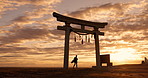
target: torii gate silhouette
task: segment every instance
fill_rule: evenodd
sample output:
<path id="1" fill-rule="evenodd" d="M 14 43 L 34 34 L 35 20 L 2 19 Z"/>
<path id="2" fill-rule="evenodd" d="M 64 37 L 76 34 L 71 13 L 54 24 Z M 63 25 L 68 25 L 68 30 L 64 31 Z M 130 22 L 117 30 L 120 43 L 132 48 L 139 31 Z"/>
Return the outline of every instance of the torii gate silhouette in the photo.
<path id="1" fill-rule="evenodd" d="M 101 32 L 97 29 L 101 28 L 105 28 L 105 25 L 109 24 L 105 22 L 101 23 L 102 22 L 94 22 L 83 20 L 78 19 L 69 17 L 59 14 L 55 12 L 53 12 L 53 16 L 57 18 L 57 21 L 64 22 L 65 22 L 65 25 L 63 26 L 57 26 L 57 29 L 60 30 L 64 30 L 65 32 L 65 39 L 64 54 L 64 69 L 68 69 L 69 57 L 69 37 L 71 32 L 78 32 L 82 33 L 93 34 L 94 36 L 95 42 L 96 58 L 96 68 L 100 68 L 101 67 L 100 56 L 99 40 L 99 36 L 97 35 L 103 35 L 104 37 L 104 32 Z M 81 26 L 81 29 L 73 28 L 69 25 L 71 24 L 76 24 Z M 94 30 L 93 31 L 89 30 L 85 30 L 85 26 L 93 27 Z"/>

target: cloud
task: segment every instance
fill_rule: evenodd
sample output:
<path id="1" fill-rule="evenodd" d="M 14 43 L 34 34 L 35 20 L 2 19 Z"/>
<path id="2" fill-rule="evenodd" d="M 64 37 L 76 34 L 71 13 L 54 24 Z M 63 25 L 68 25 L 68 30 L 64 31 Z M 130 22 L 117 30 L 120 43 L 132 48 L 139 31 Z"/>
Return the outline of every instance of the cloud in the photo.
<path id="1" fill-rule="evenodd" d="M 12 11 L 16 10 L 22 14 L 22 15 L 21 17 L 19 13 L 15 13 L 18 14 L 18 18 L 17 16 L 16 18 L 12 20 L 14 24 L 20 24 L 18 25 L 22 24 L 20 25 L 30 24 L 37 23 L 37 20 L 34 20 L 38 18 L 39 21 L 40 19 L 40 21 L 46 18 L 41 18 L 46 16 L 44 15 L 48 15 L 48 17 L 52 15 L 50 14 L 54 11 L 57 11 L 53 9 L 53 4 L 59 3 L 61 1 L 59 0 L 10 0 L 12 1 L 8 0 L 4 0 L 6 1 L 3 1 L 0 3 L 5 4 L 1 6 L 1 10 L 0 12 L 2 16 L 1 15 L 2 19 L 1 17 L 2 20 L 5 14 L 9 15 L 7 14 L 10 10 Z M 22 7 L 25 7 L 28 6 L 28 8 L 32 8 L 33 9 L 30 11 L 28 11 L 28 9 Z M 16 16 L 14 13 L 12 17 Z M 11 19 L 10 16 L 9 18 Z M 31 7 L 35 7 L 33 8 Z M 22 10 L 23 8 L 23 12 Z M 10 8 L 12 9 L 9 9 Z M 20 20 L 22 21 L 19 21 Z"/>
<path id="2" fill-rule="evenodd" d="M 17 8 L 12 7 L 14 8 L 11 7 L 15 5 L 11 4 L 11 0 L 9 3 L 9 0 L 4 0 L 0 2 L 1 7 L 0 8 L 0 15 L 2 15 L 3 15 L 5 11 L 9 10 L 13 10 Z M 6 7 L 7 7 L 7 8 L 6 9 Z M 0 16 L 0 17 L 1 17 L 2 16 Z"/>
<path id="3" fill-rule="evenodd" d="M 30 50 L 30 48 L 22 47 L 12 47 L 14 46 L 8 47 L 9 46 L 5 47 L 1 47 L 0 49 L 0 53 L 2 54 L 5 53 L 9 54 L 7 53 L 15 53 L 13 54 L 21 53 L 21 52 L 26 50 Z"/>
<path id="4" fill-rule="evenodd" d="M 48 30 L 44 29 L 40 29 L 28 28 L 22 28 L 20 29 L 11 30 L 11 34 L 10 32 L 7 36 L 0 37 L 1 44 L 5 44 L 18 43 L 24 40 L 39 39 L 44 38 L 49 35 L 47 34 L 49 33 Z"/>
<path id="5" fill-rule="evenodd" d="M 24 57 L 24 55 L 16 54 L 10 54 L 1 56 L 0 57 L 7 57 L 5 58 L 12 57 L 16 57 L 14 58 L 19 57 Z"/>
<path id="6" fill-rule="evenodd" d="M 79 11 L 72 12 L 68 15 L 70 15 L 74 17 L 82 18 L 88 20 L 94 20 L 98 19 L 96 20 L 101 19 L 105 17 L 106 19 L 107 17 L 114 18 L 118 16 L 118 17 L 122 17 L 123 13 L 124 15 L 124 10 L 125 12 L 128 8 L 130 4 L 122 4 L 118 3 L 114 4 L 108 3 L 109 4 L 105 4 L 100 6 L 90 7 L 88 7 L 84 9 Z"/>
<path id="7" fill-rule="evenodd" d="M 19 43 L 24 41 L 25 40 L 29 40 L 42 39 L 43 37 L 47 39 L 47 35 L 49 36 L 50 31 L 49 33 L 48 29 L 50 28 L 46 29 L 48 27 L 54 28 L 48 23 L 47 22 L 48 26 L 45 24 L 45 21 L 49 22 L 53 22 L 55 20 L 52 20 L 51 15 L 51 13 L 55 10 L 53 9 L 53 5 L 61 1 L 59 0 L 11 0 L 7 0 L 0 2 L 3 4 L 5 4 L 5 6 L 2 6 L 2 9 L 4 10 L 0 11 L 7 14 L 9 11 L 8 7 L 14 8 L 10 10 L 14 10 L 12 12 L 15 10 L 22 13 L 23 14 L 15 13 L 19 15 L 11 14 L 18 17 L 12 17 L 15 18 L 10 21 L 8 21 L 12 23 L 6 26 L 1 26 L 1 34 L 2 34 L 0 38 L 1 42 L 1 45 L 15 43 Z M 27 6 L 32 8 L 32 11 L 30 11 L 25 8 L 22 7 L 26 6 L 25 7 Z M 23 11 L 21 10 L 22 8 L 24 9 Z M 36 29 L 34 28 L 35 26 L 36 28 Z M 52 37 L 54 38 L 55 37 L 51 36 Z M 48 15 L 47 17 L 45 16 Z M 7 6 L 6 4 L 7 2 Z M 33 9 L 32 7 L 33 5 Z M 2 16 L 4 16 L 3 14 Z M 11 17 L 10 18 L 11 20 Z M 41 33 L 38 33 L 39 32 Z M 51 40 L 52 42 L 52 39 Z"/>
<path id="8" fill-rule="evenodd" d="M 95 21 L 106 21 L 109 23 L 106 27 L 105 29 L 101 29 L 101 31 L 105 32 L 105 36 L 103 37 L 101 37 L 101 43 L 100 45 L 102 49 L 100 49 L 104 52 L 107 49 L 116 47 L 115 49 L 126 47 L 131 47 L 137 50 L 137 51 L 141 51 L 144 50 L 144 47 L 140 47 L 140 45 L 145 45 L 145 46 L 147 45 L 142 43 L 144 42 L 147 43 L 147 27 L 148 23 L 145 21 L 148 21 L 147 12 L 147 5 L 146 1 L 145 3 L 141 1 L 142 2 L 134 3 L 122 3 L 110 4 L 112 3 L 105 4 L 101 6 L 89 7 L 85 8 L 82 10 L 76 11 L 69 14 L 70 15 L 74 17 L 88 20 Z M 138 45 L 138 46 L 135 45 L 139 44 Z M 137 9 L 139 10 L 134 10 Z M 106 20 L 101 20 L 104 19 Z M 121 43 L 122 42 L 124 43 Z"/>
<path id="9" fill-rule="evenodd" d="M 84 8 L 74 12 L 69 13 L 70 16 L 77 18 L 93 21 L 97 21 L 102 22 L 102 21 L 110 23 L 103 29 L 99 29 L 104 32 L 105 32 L 105 36 L 103 38 L 102 36 L 100 42 L 101 50 L 101 51 L 106 53 L 107 50 L 108 52 L 112 49 L 129 48 L 129 47 L 135 49 L 138 54 L 138 52 L 147 51 L 144 46 L 147 46 L 147 39 L 148 37 L 147 35 L 148 31 L 147 27 L 148 23 L 147 24 L 148 18 L 147 14 L 148 10 L 147 9 L 148 3 L 144 0 L 139 2 L 121 3 L 112 4 L 110 3 L 99 6 L 89 7 Z M 142 44 L 145 43 L 146 43 L 146 44 Z M 111 51 L 110 53 L 112 53 Z"/>
<path id="10" fill-rule="evenodd" d="M 19 4 L 24 4 L 24 3 L 28 4 L 32 4 L 38 6 L 45 6 L 49 5 L 54 4 L 61 1 L 62 0 L 13 0 L 15 1 Z"/>
<path id="11" fill-rule="evenodd" d="M 6 18 L 4 17 L 9 17 L 9 20 L 5 19 L 5 21 L 0 21 L 3 22 L 9 22 L 9 24 L 0 24 L 2 25 L 0 31 L 1 29 L 0 38 L 0 46 L 1 44 L 0 52 L 1 56 L 0 57 L 1 58 L 0 63 L 1 66 L 9 66 L 9 64 L 12 66 L 16 66 L 17 63 L 18 65 L 19 66 L 36 65 L 36 62 L 38 65 L 42 65 L 40 63 L 44 64 L 46 63 L 47 65 L 47 62 L 43 62 L 43 60 L 49 58 L 43 56 L 47 56 L 47 55 L 51 57 L 56 54 L 58 55 L 56 56 L 61 56 L 63 50 L 63 46 L 61 49 L 59 45 L 54 45 L 63 39 L 60 31 L 58 31 L 59 33 L 58 34 L 56 30 L 54 30 L 56 25 L 57 25 L 55 21 L 52 17 L 52 12 L 57 10 L 55 10 L 53 9 L 53 5 L 61 1 L 62 0 L 4 0 L 6 1 L 1 1 L 2 5 L 0 8 L 1 19 Z M 44 58 L 39 60 L 38 56 L 40 56 L 40 58 Z M 58 36 L 61 36 L 61 37 L 60 40 Z M 27 9 L 28 7 L 29 9 L 29 10 Z M 11 14 L 9 13 L 10 11 L 11 13 Z M 52 24 L 55 23 L 55 25 Z M 56 33 L 57 36 L 55 36 Z M 44 46 L 44 47 L 42 46 L 43 44 Z M 20 62 L 22 61 L 23 59 L 23 62 Z M 47 47 L 52 47 L 50 48 Z"/>

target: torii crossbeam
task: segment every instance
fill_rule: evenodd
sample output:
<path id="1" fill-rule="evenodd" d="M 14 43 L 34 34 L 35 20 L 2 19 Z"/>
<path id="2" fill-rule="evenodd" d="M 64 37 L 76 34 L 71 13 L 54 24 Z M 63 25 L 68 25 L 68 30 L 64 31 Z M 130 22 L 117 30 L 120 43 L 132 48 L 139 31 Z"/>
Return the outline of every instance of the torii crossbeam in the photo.
<path id="1" fill-rule="evenodd" d="M 109 23 L 104 22 L 106 23 L 97 22 L 93 22 L 79 19 L 69 17 L 59 14 L 55 12 L 53 12 L 53 16 L 57 18 L 57 21 L 64 22 L 65 22 L 65 25 L 63 26 L 57 26 L 57 29 L 60 30 L 64 30 L 65 32 L 65 39 L 64 54 L 64 68 L 67 69 L 68 69 L 69 57 L 69 37 L 71 32 L 78 32 L 82 33 L 93 34 L 95 39 L 95 43 L 96 57 L 96 67 L 99 67 L 97 68 L 101 67 L 100 59 L 100 55 L 99 40 L 99 36 L 97 35 L 104 35 L 104 32 L 101 32 L 97 29 L 101 28 L 105 28 L 105 26 Z M 81 26 L 81 29 L 73 28 L 69 25 L 71 24 L 76 24 Z M 85 26 L 93 27 L 94 29 L 93 31 L 89 30 L 85 30 Z"/>

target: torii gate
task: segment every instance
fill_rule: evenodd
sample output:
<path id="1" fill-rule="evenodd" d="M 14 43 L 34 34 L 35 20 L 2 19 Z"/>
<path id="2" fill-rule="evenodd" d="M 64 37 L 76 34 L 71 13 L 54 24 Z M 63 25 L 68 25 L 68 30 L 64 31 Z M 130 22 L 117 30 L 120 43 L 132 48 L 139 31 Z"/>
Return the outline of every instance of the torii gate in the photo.
<path id="1" fill-rule="evenodd" d="M 55 12 L 53 12 L 53 16 L 57 18 L 57 21 L 64 22 L 65 22 L 65 25 L 63 26 L 57 26 L 57 29 L 60 30 L 64 30 L 65 32 L 65 39 L 64 54 L 64 68 L 67 69 L 68 69 L 69 57 L 69 38 L 70 34 L 72 31 L 75 32 L 85 33 L 89 34 L 93 34 L 95 39 L 95 43 L 96 57 L 96 66 L 97 68 L 101 67 L 100 59 L 100 55 L 99 40 L 99 36 L 97 35 L 104 35 L 104 32 L 101 32 L 97 29 L 101 28 L 103 28 L 109 23 L 104 22 L 106 23 L 95 22 L 87 21 L 73 18 L 65 16 L 62 15 Z M 69 25 L 71 24 L 76 24 L 81 26 L 81 29 L 73 28 Z M 93 31 L 87 30 L 85 30 L 85 26 L 93 27 L 94 29 Z"/>

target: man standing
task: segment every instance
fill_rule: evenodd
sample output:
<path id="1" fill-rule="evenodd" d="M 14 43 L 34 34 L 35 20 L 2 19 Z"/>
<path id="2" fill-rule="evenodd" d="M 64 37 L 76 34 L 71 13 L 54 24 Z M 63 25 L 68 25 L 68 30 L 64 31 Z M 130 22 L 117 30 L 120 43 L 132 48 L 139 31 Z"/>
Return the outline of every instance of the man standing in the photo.
<path id="1" fill-rule="evenodd" d="M 77 69 L 77 63 L 78 61 L 77 54 L 72 61 L 71 63 L 74 63 L 73 68 L 76 66 Z"/>

